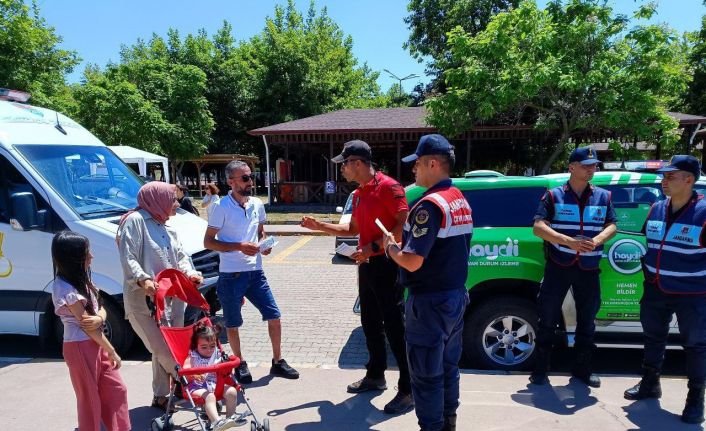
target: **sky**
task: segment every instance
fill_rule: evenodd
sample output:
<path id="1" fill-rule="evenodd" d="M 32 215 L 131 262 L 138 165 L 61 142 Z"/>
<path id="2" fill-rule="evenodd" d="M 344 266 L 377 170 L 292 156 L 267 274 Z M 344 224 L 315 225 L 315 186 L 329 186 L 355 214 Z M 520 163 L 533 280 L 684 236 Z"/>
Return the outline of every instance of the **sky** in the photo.
<path id="1" fill-rule="evenodd" d="M 83 61 L 68 78 L 70 82 L 79 82 L 86 65 L 90 63 L 105 66 L 109 61 L 118 62 L 120 46 L 133 44 L 138 38 L 149 39 L 154 32 L 164 37 L 170 27 L 178 29 L 182 36 L 203 28 L 212 36 L 225 19 L 232 24 L 235 40 L 246 40 L 263 30 L 266 16 L 273 16 L 275 4 L 286 5 L 286 0 L 204 0 L 200 1 L 166 0 L 38 0 L 41 14 L 63 39 L 60 47 L 77 51 Z M 417 82 L 429 82 L 424 75 L 424 64 L 416 61 L 403 46 L 410 33 L 403 19 L 407 14 L 407 0 L 316 0 L 317 9 L 326 6 L 329 15 L 340 27 L 344 33 L 353 36 L 354 54 L 360 62 L 381 73 L 378 82 L 383 90 L 387 90 L 396 80 L 382 70 L 387 69 L 399 77 L 415 74 L 420 77 L 403 81 L 404 90 L 410 92 Z M 698 30 L 706 9 L 701 0 L 661 0 L 654 21 L 667 24 L 680 32 Z M 636 8 L 636 0 L 611 0 L 610 4 L 616 12 L 630 15 Z M 305 15 L 309 0 L 297 0 L 297 6 Z M 538 0 L 539 5 L 545 4 L 547 0 Z"/>

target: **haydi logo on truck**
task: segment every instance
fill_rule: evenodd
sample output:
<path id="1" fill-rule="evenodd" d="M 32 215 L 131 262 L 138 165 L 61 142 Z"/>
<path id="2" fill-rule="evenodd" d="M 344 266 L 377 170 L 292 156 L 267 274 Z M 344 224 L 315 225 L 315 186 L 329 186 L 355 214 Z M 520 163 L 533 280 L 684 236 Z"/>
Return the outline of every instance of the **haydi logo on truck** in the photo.
<path id="1" fill-rule="evenodd" d="M 507 243 L 503 245 L 478 244 L 472 245 L 470 252 L 471 257 L 484 257 L 489 260 L 496 260 L 499 256 L 504 257 L 519 257 L 519 240 L 513 240 L 511 237 L 506 238 Z M 472 260 L 473 259 L 469 259 L 469 265 Z"/>
<path id="2" fill-rule="evenodd" d="M 532 233 L 534 215 L 541 198 L 548 189 L 564 185 L 569 174 L 557 174 L 533 177 L 514 177 L 497 174 L 490 177 L 476 177 L 472 175 L 452 181 L 462 192 L 473 210 L 474 232 L 470 246 L 469 269 L 466 284 L 471 300 L 464 322 L 464 357 L 470 365 L 490 369 L 517 370 L 532 368 L 537 320 L 537 295 L 544 271 L 545 261 L 545 243 Z M 661 188 L 661 176 L 651 173 L 619 172 L 597 172 L 592 184 L 610 190 L 617 215 L 619 233 L 605 245 L 600 265 L 601 293 L 601 306 L 597 316 L 597 341 L 600 345 L 631 344 L 641 347 L 641 329 L 639 315 L 643 278 L 640 261 L 646 250 L 645 237 L 640 232 L 652 203 L 665 198 Z M 572 291 L 564 304 L 561 329 L 566 343 L 572 345 L 576 319 Z M 605 220 L 605 212 L 595 207 L 586 207 L 582 219 L 600 221 Z M 567 218 L 579 220 L 579 211 L 556 204 L 555 210 Z M 412 186 L 407 188 L 407 198 L 411 205 L 421 196 L 423 189 Z M 673 232 L 684 241 L 692 238 L 691 232 L 680 227 Z M 664 234 L 663 226 L 651 222 L 646 226 L 649 232 Z M 696 183 L 696 191 L 704 195 L 706 180 Z"/>

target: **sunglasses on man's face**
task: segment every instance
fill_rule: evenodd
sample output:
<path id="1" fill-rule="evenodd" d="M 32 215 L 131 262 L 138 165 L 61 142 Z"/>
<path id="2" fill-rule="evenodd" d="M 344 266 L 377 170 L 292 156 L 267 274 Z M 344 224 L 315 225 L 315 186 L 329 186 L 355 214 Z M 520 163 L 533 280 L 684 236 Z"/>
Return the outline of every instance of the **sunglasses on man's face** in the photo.
<path id="1" fill-rule="evenodd" d="M 243 175 L 240 177 L 229 177 L 230 179 L 234 179 L 239 178 L 244 182 L 254 181 L 255 179 L 255 175 L 251 175 Z"/>
<path id="2" fill-rule="evenodd" d="M 349 163 L 355 161 L 362 161 L 362 159 L 356 158 L 346 158 L 342 163 L 343 165 L 347 165 Z"/>

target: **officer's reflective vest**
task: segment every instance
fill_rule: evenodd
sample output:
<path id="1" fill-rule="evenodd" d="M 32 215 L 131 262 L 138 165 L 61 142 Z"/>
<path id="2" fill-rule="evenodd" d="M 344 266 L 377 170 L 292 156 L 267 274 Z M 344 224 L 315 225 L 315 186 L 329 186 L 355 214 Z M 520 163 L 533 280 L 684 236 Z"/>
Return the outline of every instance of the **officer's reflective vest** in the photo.
<path id="1" fill-rule="evenodd" d="M 701 233 L 706 222 L 706 202 L 700 194 L 689 202 L 688 206 L 667 229 L 667 213 L 670 199 L 653 204 L 645 226 L 648 249 L 644 259 L 643 270 L 648 281 L 655 282 L 664 292 L 679 294 L 701 294 L 706 293 L 706 248 L 700 243 Z"/>
<path id="2" fill-rule="evenodd" d="M 415 206 L 415 207 L 424 201 L 429 201 L 439 207 L 444 215 L 442 219 L 440 228 L 437 237 L 444 238 L 467 234 L 472 235 L 473 230 L 472 211 L 467 201 L 459 189 L 455 187 L 449 187 L 423 196 Z M 407 222 L 404 230 L 409 230 L 409 225 Z"/>
<path id="3" fill-rule="evenodd" d="M 610 198 L 610 193 L 603 189 L 589 185 L 591 192 L 582 211 L 580 209 L 578 198 L 568 184 L 551 189 L 549 195 L 554 205 L 554 214 L 550 225 L 553 230 L 573 238 L 580 235 L 593 238 L 604 229 Z M 578 252 L 568 247 L 554 243 L 549 243 L 548 252 L 549 258 L 558 264 L 567 266 L 578 262 L 580 269 L 598 269 L 602 255 L 603 245 L 598 246 L 591 252 Z"/>

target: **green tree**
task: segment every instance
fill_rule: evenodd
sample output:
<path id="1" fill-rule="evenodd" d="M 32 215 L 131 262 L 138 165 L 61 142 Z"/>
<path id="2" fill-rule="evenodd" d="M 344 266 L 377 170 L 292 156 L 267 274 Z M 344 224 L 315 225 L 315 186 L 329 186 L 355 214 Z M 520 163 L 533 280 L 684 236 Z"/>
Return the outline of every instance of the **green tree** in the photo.
<path id="1" fill-rule="evenodd" d="M 520 0 L 410 0 L 407 7 L 409 14 L 404 20 L 410 31 L 410 36 L 403 46 L 420 62 L 427 61 L 427 74 L 433 78 L 427 85 L 419 84 L 414 88 L 414 105 L 420 105 L 427 97 L 446 92 L 444 81 L 441 76 L 442 67 L 440 62 L 449 60 L 448 44 L 448 33 L 458 26 L 465 32 L 473 36 L 484 30 L 493 16 L 517 6 Z"/>
<path id="2" fill-rule="evenodd" d="M 290 0 L 286 7 L 276 6 L 274 16 L 267 19 L 263 31 L 238 47 L 231 58 L 222 65 L 223 79 L 220 85 L 227 86 L 230 81 L 237 120 L 244 130 L 282 122 L 344 108 L 360 108 L 386 106 L 391 101 L 381 93 L 376 81 L 378 74 L 365 65 L 360 66 L 352 52 L 353 42 L 328 15 L 325 7 L 318 14 L 312 2 L 305 19 L 296 9 L 294 2 Z"/>
<path id="3" fill-rule="evenodd" d="M 693 79 L 689 86 L 685 102 L 691 112 L 695 114 L 706 115 L 706 15 L 703 15 L 701 23 L 701 29 L 693 35 L 693 46 L 689 56 L 689 62 L 693 72 Z"/>
<path id="4" fill-rule="evenodd" d="M 118 65 L 109 65 L 104 73 L 96 68 L 88 69 L 85 74 L 85 83 L 75 90 L 79 107 L 78 118 L 108 144 L 121 144 L 133 146 L 165 155 L 172 161 L 177 163 L 203 154 L 207 149 L 214 125 L 205 95 L 206 91 L 206 76 L 199 68 L 190 65 L 176 64 L 146 56 L 126 55 Z M 158 49 L 158 41 L 152 40 L 151 49 Z"/>
<path id="5" fill-rule="evenodd" d="M 403 46 L 409 50 L 413 57 L 419 61 L 423 61 L 425 57 L 431 57 L 435 62 L 447 58 L 447 34 L 456 27 L 461 27 L 466 33 L 474 35 L 484 30 L 492 17 L 497 14 L 518 6 L 520 0 L 410 0 L 407 8 L 410 13 L 404 20 L 411 32 L 408 40 Z"/>
<path id="6" fill-rule="evenodd" d="M 62 40 L 39 14 L 39 8 L 34 0 L 29 7 L 21 0 L 0 0 L 0 86 L 30 92 L 35 104 L 65 111 L 72 111 L 71 93 L 65 82 L 65 74 L 70 73 L 80 60 L 75 52 L 57 48 Z"/>
<path id="7" fill-rule="evenodd" d="M 485 30 L 473 36 L 458 28 L 451 33 L 449 41 L 451 66 L 443 72 L 449 89 L 447 93 L 428 102 L 431 123 L 453 136 L 480 122 L 490 120 L 500 114 L 514 111 L 518 114 L 515 121 L 532 118 L 538 128 L 557 130 L 559 137 L 540 171 L 547 172 L 573 136 L 580 132 L 609 130 L 621 134 L 654 141 L 666 148 L 679 140 L 675 129 L 678 125 L 667 113 L 667 108 L 679 102 L 677 95 L 683 94 L 688 78 L 684 45 L 673 31 L 663 26 L 639 25 L 629 29 L 628 17 L 613 14 L 602 0 L 554 0 L 543 11 L 532 1 L 525 1 L 509 12 L 496 15 Z M 649 4 L 636 13 L 637 18 L 648 17 L 653 10 Z"/>

